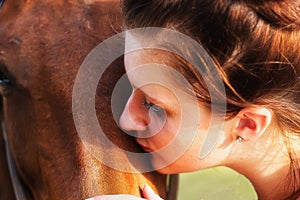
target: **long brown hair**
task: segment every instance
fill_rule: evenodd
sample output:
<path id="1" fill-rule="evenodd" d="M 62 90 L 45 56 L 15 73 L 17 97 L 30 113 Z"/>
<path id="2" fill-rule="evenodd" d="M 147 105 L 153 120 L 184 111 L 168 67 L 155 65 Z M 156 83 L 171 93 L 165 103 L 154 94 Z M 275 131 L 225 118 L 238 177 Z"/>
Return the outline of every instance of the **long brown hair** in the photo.
<path id="1" fill-rule="evenodd" d="M 288 134 L 292 133 L 298 138 L 300 134 L 300 1 L 296 0 L 234 0 L 145 0 L 141 1 L 131 0 L 124 0 L 123 5 L 123 11 L 127 28 L 152 27 L 163 27 L 177 30 L 191 37 L 203 45 L 215 61 L 226 87 L 227 111 L 227 116 L 233 116 L 244 107 L 251 105 L 263 105 L 272 110 L 276 117 L 280 129 L 284 136 L 291 161 L 292 186 L 294 187 L 293 194 L 287 199 L 295 199 L 300 195 L 299 170 L 298 162 L 289 143 Z"/>

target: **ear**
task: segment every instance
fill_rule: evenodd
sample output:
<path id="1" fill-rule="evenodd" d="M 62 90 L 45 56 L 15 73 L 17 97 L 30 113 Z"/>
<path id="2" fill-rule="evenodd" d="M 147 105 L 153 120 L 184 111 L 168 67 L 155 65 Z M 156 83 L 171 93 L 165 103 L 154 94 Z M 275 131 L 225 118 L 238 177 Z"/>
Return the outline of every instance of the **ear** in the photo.
<path id="1" fill-rule="evenodd" d="M 236 138 L 241 137 L 243 141 L 246 141 L 258 139 L 264 133 L 271 123 L 272 117 L 271 111 L 269 109 L 262 107 L 246 107 L 241 110 L 234 118 L 236 123 L 235 122 L 234 132 L 233 130 L 234 136 L 233 136 L 236 140 Z"/>

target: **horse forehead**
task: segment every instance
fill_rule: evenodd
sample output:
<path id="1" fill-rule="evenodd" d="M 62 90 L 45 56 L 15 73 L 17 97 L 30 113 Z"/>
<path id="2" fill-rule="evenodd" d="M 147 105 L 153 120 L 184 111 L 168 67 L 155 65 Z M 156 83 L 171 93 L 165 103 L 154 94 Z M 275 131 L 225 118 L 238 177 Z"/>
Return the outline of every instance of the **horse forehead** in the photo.
<path id="1" fill-rule="evenodd" d="M 9 9 L 0 10 L 0 36 L 0 62 L 4 62 L 9 71 L 20 83 L 25 88 L 36 82 L 39 77 L 51 78 L 52 75 L 56 77 L 72 77 L 72 72 L 76 72 L 84 58 L 94 46 L 111 34 L 110 31 L 105 29 L 107 33 L 100 29 L 101 18 L 103 22 L 106 15 L 94 14 L 97 10 L 102 10 L 106 7 L 110 7 L 110 13 L 119 13 L 119 10 L 109 5 L 118 3 L 118 1 L 97 0 L 95 1 L 86 1 L 86 3 L 93 4 L 92 8 L 85 5 L 80 5 L 76 0 L 76 4 L 70 3 L 68 8 L 59 10 L 59 0 L 54 4 L 47 5 L 42 3 L 34 2 L 29 5 L 23 4 L 19 4 L 27 9 L 19 8 L 19 12 L 13 16 L 8 13 Z M 4 6 L 9 6 L 7 4 L 12 2 L 7 1 Z M 89 12 L 93 12 L 93 15 L 89 15 Z M 68 14 L 72 12 L 72 17 Z M 61 80 L 57 78 L 57 83 Z M 68 70 L 68 76 L 65 76 Z"/>

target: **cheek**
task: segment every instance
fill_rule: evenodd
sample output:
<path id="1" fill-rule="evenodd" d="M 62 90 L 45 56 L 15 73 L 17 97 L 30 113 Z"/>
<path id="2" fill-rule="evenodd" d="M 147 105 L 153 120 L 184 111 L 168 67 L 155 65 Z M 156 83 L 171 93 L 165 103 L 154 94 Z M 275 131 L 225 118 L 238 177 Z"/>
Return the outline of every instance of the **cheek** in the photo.
<path id="1" fill-rule="evenodd" d="M 162 154 L 154 156 L 152 162 L 154 167 L 157 167 L 159 172 L 164 174 L 177 173 L 187 172 L 194 171 L 206 168 L 211 166 L 209 161 L 207 159 L 201 160 L 200 157 L 200 152 L 202 145 L 204 138 L 205 140 L 206 132 L 204 131 L 198 131 L 192 143 L 188 148 L 187 150 L 183 150 L 183 148 L 174 149 L 174 153 L 177 155 L 181 155 L 179 157 L 168 165 L 163 168 L 158 169 L 160 165 L 161 167 L 161 163 L 169 162 L 171 160 L 167 160 L 172 156 L 172 152 L 170 152 L 167 156 L 166 154 Z M 180 141 L 171 141 L 175 143 L 180 143 Z M 173 135 L 174 139 L 175 135 Z M 161 137 L 160 140 L 161 142 Z"/>
<path id="2" fill-rule="evenodd" d="M 162 148 L 166 146 L 170 143 L 173 142 L 175 137 L 176 137 L 177 131 L 176 126 L 172 126 L 169 122 L 166 122 L 164 126 L 157 134 L 150 138 L 148 138 L 148 140 L 152 145 L 156 147 L 157 150 Z"/>
<path id="3" fill-rule="evenodd" d="M 178 143 L 178 141 L 176 141 L 176 136 L 178 133 L 180 128 L 181 120 L 180 115 L 171 115 L 167 113 L 167 117 L 162 127 L 160 123 L 156 123 L 152 125 L 157 126 L 161 126 L 161 128 L 154 136 L 147 139 L 150 144 L 154 147 L 156 147 L 156 150 L 160 149 L 164 147 L 173 142 Z"/>

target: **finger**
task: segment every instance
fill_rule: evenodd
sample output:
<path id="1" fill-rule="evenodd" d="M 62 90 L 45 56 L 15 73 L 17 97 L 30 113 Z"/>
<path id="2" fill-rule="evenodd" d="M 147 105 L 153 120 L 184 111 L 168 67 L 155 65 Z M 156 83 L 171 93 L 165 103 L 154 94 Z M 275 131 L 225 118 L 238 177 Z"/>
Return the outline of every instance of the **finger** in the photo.
<path id="1" fill-rule="evenodd" d="M 146 184 L 143 190 L 143 197 L 149 200 L 164 200 L 161 198 L 156 194 L 155 193 L 150 186 Z"/>
<path id="2" fill-rule="evenodd" d="M 142 198 L 141 198 L 131 195 L 122 194 L 120 195 L 106 195 L 98 196 L 87 199 L 85 200 L 125 200 L 123 199 L 130 200 L 146 200 Z"/>

